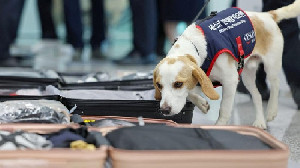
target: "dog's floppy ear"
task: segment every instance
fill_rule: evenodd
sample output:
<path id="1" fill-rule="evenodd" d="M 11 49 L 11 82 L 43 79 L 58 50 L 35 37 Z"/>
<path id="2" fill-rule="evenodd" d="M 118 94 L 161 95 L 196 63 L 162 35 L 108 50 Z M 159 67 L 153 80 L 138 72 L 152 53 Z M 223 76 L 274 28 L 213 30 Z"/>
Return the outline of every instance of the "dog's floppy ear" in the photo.
<path id="1" fill-rule="evenodd" d="M 156 84 L 157 80 L 157 67 L 156 67 L 153 72 L 153 83 L 155 90 L 155 96 L 154 96 L 156 100 L 161 100 L 161 93 Z"/>
<path id="2" fill-rule="evenodd" d="M 212 100 L 218 100 L 219 98 L 219 94 L 215 91 L 211 81 L 204 72 L 203 70 L 195 65 L 193 67 L 193 72 L 192 70 L 193 77 L 197 79 L 201 86 L 201 88 L 203 92 L 206 96 Z"/>

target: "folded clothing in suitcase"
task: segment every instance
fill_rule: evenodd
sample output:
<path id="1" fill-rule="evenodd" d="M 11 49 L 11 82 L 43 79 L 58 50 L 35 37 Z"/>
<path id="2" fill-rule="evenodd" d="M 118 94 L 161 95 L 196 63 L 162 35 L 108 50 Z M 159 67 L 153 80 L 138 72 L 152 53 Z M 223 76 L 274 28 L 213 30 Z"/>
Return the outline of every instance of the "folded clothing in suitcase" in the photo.
<path id="1" fill-rule="evenodd" d="M 109 150 L 109 154 L 114 168 L 136 168 L 140 167 L 147 168 L 154 167 L 158 168 L 171 167 L 179 168 L 184 167 L 199 167 L 208 168 L 231 167 L 238 168 L 267 167 L 278 168 L 287 167 L 288 157 L 288 150 L 287 146 L 277 140 L 262 130 L 252 127 L 228 126 L 194 126 L 196 125 L 180 126 L 173 127 L 159 126 L 129 127 L 116 129 L 106 134 L 106 136 L 112 146 Z"/>
<path id="2" fill-rule="evenodd" d="M 101 144 L 95 144 L 99 142 L 92 142 L 93 138 L 90 137 L 95 133 L 101 133 L 94 129 L 78 128 L 78 126 L 72 125 L 60 125 L 52 124 L 54 125 L 36 124 L 1 124 L 0 126 L 0 143 L 12 148 L 15 143 L 19 150 L 12 150 L 4 149 L 5 151 L 0 152 L 0 167 L 12 168 L 17 167 L 28 168 L 26 167 L 63 168 L 92 167 L 104 167 L 104 163 L 106 159 L 107 143 Z M 82 141 L 72 141 L 77 138 L 74 134 L 75 133 L 85 141 L 94 144 L 98 147 L 92 150 L 84 149 L 87 146 L 82 146 Z M 64 147 L 65 144 L 72 146 L 73 149 L 61 148 L 56 147 Z M 15 139 L 15 141 L 3 143 L 3 137 L 5 141 Z M 38 148 L 31 147 L 35 144 L 38 144 Z M 32 150 L 34 149 L 47 149 L 48 150 Z M 48 140 L 42 139 L 44 135 Z M 13 134 L 8 135 L 7 132 L 11 132 Z M 54 148 L 49 149 L 50 144 Z M 99 139 L 99 135 L 97 134 L 98 137 L 95 139 Z M 5 132 L 3 136 L 1 132 Z M 59 140 L 60 144 L 56 144 Z M 4 138 L 7 136 L 11 138 Z M 0 148 L 4 146 L 0 146 Z"/>

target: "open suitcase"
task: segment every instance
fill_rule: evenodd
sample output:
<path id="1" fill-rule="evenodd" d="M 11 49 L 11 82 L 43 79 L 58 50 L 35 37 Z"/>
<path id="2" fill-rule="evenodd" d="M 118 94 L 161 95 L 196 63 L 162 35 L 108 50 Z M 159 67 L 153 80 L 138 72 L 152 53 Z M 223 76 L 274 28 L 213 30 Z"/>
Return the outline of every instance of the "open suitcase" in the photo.
<path id="1" fill-rule="evenodd" d="M 179 114 L 172 116 L 164 116 L 161 112 L 159 106 L 159 101 L 153 100 L 102 100 L 78 99 L 62 98 L 62 102 L 68 109 L 72 109 L 76 105 L 77 107 L 73 113 L 85 116 L 114 116 L 133 117 L 137 117 L 141 116 L 145 118 L 161 119 L 172 120 L 178 123 L 192 123 L 192 121 L 194 106 L 191 102 L 188 102 Z"/>
<path id="2" fill-rule="evenodd" d="M 152 78 L 152 74 L 150 73 L 143 73 L 142 72 L 143 76 L 137 74 L 133 74 L 126 76 L 120 77 L 116 77 L 114 78 L 110 76 L 110 74 L 103 72 L 97 72 L 93 73 L 88 73 L 90 74 L 82 73 L 58 73 L 61 79 L 60 88 L 64 90 L 71 90 L 86 89 L 109 90 L 147 90 L 154 89 Z"/>
<path id="3" fill-rule="evenodd" d="M 82 118 L 86 123 L 90 123 L 94 122 L 98 120 L 107 119 L 120 120 L 132 123 L 136 125 L 138 125 L 142 123 L 144 125 L 153 124 L 166 125 L 170 126 L 174 126 L 178 125 L 177 123 L 171 120 L 158 119 L 146 118 L 141 118 L 141 120 L 138 119 L 140 118 L 134 117 L 129 117 L 111 116 L 82 116 Z"/>
<path id="4" fill-rule="evenodd" d="M 22 68 L 3 68 L 5 69 L 1 69 L 0 78 L 0 87 L 6 87 L 6 86 L 23 88 L 34 87 L 44 87 L 48 85 L 59 86 L 60 80 L 60 79 L 56 72 L 50 70 L 46 71 L 38 71 L 30 69 Z"/>
<path id="5" fill-rule="evenodd" d="M 243 126 L 207 126 L 185 125 L 178 125 L 177 127 L 199 128 L 208 129 L 227 130 L 236 132 L 240 134 L 253 136 L 258 138 L 273 148 L 270 150 L 155 150 L 157 151 L 149 150 L 130 150 L 118 149 L 111 147 L 109 149 L 109 156 L 112 161 L 113 168 L 154 168 L 163 168 L 167 167 L 178 168 L 186 167 L 193 168 L 218 168 L 222 167 L 243 168 L 264 168 L 268 167 L 277 168 L 282 168 L 287 167 L 289 151 L 287 146 L 264 131 L 258 128 Z M 105 130 L 104 128 L 103 132 L 106 133 L 112 129 Z"/>
<path id="6" fill-rule="evenodd" d="M 89 167 L 103 168 L 106 160 L 107 154 L 107 146 L 102 146 L 94 151 L 80 150 L 65 149 L 59 148 L 60 149 L 40 150 L 27 150 L 5 151 L 0 151 L 0 167 L 7 168 L 14 168 L 18 167 L 27 168 L 34 168 L 38 167 L 49 168 L 76 168 Z M 79 127 L 76 125 L 50 124 L 0 124 L 0 130 L 12 132 L 19 130 L 38 133 L 42 134 L 57 131 L 61 129 L 69 127 L 75 128 Z M 93 131 L 93 127 L 88 129 Z M 94 129 L 96 131 L 98 129 Z"/>

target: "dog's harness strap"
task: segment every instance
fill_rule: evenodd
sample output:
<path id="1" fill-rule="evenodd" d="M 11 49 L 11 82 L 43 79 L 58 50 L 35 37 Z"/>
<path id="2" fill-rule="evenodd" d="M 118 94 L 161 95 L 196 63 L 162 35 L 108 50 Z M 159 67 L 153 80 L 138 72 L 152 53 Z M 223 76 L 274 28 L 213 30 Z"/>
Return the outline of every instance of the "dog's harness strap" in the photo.
<path id="1" fill-rule="evenodd" d="M 199 52 L 195 44 L 190 40 L 186 37 L 182 35 L 182 37 L 183 37 L 187 40 L 193 45 L 198 56 L 199 56 Z M 175 38 L 173 43 L 172 46 L 177 42 L 178 38 L 179 37 Z"/>
<path id="2" fill-rule="evenodd" d="M 199 52 L 195 44 L 190 40 L 187 40 L 191 42 L 191 43 L 194 47 L 196 51 L 198 56 L 199 56 Z"/>
<path id="3" fill-rule="evenodd" d="M 243 49 L 241 38 L 239 35 L 236 39 L 237 44 L 238 48 L 239 56 L 238 68 L 238 72 L 239 76 L 241 74 L 243 70 L 244 64 L 245 53 Z"/>

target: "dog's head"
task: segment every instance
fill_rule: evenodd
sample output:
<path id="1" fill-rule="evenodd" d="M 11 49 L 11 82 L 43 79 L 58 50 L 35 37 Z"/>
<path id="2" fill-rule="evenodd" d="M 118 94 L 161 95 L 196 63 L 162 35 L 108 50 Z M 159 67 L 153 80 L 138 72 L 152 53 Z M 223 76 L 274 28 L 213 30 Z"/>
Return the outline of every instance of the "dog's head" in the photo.
<path id="1" fill-rule="evenodd" d="M 174 58 L 164 58 L 156 67 L 153 72 L 153 79 L 155 90 L 155 100 L 161 100 L 160 104 L 160 108 L 165 111 L 164 115 L 171 115 L 178 114 L 182 109 L 186 103 L 186 99 L 190 90 L 194 88 L 199 81 L 203 92 L 208 98 L 215 100 L 219 98 L 218 93 L 214 89 L 211 81 L 206 75 L 201 68 L 197 66 L 196 62 L 193 57 L 189 55 L 185 55 Z"/>

